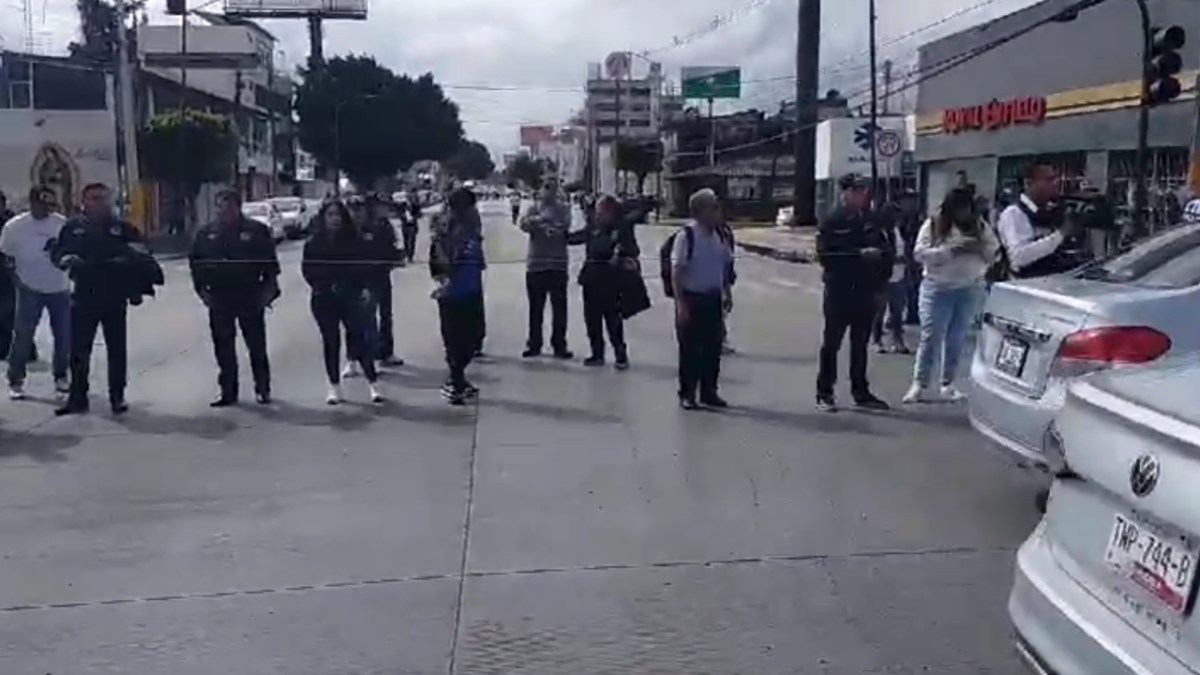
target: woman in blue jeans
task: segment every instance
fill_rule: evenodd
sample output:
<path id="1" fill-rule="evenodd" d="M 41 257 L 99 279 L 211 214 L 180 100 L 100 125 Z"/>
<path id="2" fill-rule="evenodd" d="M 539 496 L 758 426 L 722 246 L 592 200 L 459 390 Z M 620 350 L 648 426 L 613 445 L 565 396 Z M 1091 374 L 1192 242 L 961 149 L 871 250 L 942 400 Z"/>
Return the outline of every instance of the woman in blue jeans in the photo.
<path id="1" fill-rule="evenodd" d="M 909 403 L 963 399 L 963 394 L 953 385 L 966 337 L 985 288 L 985 274 L 1000 245 L 989 228 L 984 226 L 976 210 L 973 196 L 968 190 L 955 188 L 945 197 L 936 216 L 926 221 L 919 231 L 913 255 L 925 268 L 919 294 L 920 336 L 912 385 L 902 401 Z M 932 391 L 935 360 L 941 359 L 940 387 L 936 392 Z"/>

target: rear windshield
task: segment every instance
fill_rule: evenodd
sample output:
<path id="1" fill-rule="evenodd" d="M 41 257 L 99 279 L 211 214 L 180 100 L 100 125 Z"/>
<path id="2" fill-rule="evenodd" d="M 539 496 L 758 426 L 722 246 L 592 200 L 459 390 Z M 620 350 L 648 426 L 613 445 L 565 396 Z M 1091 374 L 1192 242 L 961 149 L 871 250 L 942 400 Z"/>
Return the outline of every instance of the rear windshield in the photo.
<path id="1" fill-rule="evenodd" d="M 249 216 L 255 217 L 270 216 L 271 210 L 269 206 L 261 204 L 248 204 L 243 207 L 243 212 Z"/>
<path id="2" fill-rule="evenodd" d="M 1155 288 L 1181 288 L 1200 284 L 1200 225 L 1189 224 L 1166 230 L 1097 266 L 1085 270 L 1081 273 L 1089 278 L 1116 283 L 1124 283 Z"/>

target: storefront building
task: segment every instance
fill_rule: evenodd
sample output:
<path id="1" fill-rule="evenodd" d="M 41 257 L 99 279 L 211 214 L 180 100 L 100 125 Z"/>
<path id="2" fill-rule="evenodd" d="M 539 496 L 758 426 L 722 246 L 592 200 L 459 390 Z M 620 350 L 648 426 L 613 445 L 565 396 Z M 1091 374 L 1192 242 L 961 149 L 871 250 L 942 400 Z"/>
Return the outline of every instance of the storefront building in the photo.
<path id="1" fill-rule="evenodd" d="M 922 46 L 918 69 L 929 78 L 919 84 L 915 152 L 927 205 L 932 211 L 948 189 L 964 178 L 988 199 L 1020 190 L 1026 169 L 1035 158 L 1055 164 L 1062 176 L 1062 190 L 1069 194 L 1089 187 L 1106 192 L 1121 215 L 1131 201 L 1140 83 L 1140 37 L 1138 8 L 1133 0 L 1111 0 L 1080 12 L 1071 20 L 1052 21 L 1008 42 L 1005 38 L 1061 13 L 1078 0 L 1046 0 L 1029 8 Z M 1149 0 L 1155 25 L 1179 25 L 1186 29 L 1190 41 L 1183 49 L 1182 95 L 1172 103 L 1152 109 L 1150 120 L 1149 199 L 1157 221 L 1167 216 L 1171 201 L 1195 177 L 1188 162 L 1197 120 L 1196 82 L 1200 60 L 1200 16 L 1194 0 Z M 999 42 L 998 46 L 949 68 L 965 55 Z"/>

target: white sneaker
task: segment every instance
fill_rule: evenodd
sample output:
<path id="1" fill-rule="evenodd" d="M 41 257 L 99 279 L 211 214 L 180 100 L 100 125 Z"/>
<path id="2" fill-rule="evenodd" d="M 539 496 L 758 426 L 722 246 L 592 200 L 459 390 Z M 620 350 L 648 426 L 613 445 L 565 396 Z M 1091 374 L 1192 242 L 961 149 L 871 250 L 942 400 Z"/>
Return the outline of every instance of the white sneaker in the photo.
<path id="1" fill-rule="evenodd" d="M 369 383 L 368 385 L 370 398 L 373 403 L 381 403 L 384 401 L 384 397 L 377 383 Z"/>
<path id="2" fill-rule="evenodd" d="M 361 369 L 359 365 L 356 361 L 350 361 L 346 363 L 342 373 L 342 378 L 353 378 L 359 376 Z"/>
<path id="3" fill-rule="evenodd" d="M 64 377 L 64 378 L 56 378 L 54 384 L 56 393 L 62 395 L 70 394 L 70 380 Z"/>
<path id="4" fill-rule="evenodd" d="M 967 396 L 952 384 L 946 384 L 941 387 L 940 392 L 942 399 L 949 402 L 954 402 L 964 400 Z"/>
<path id="5" fill-rule="evenodd" d="M 330 385 L 328 391 L 325 401 L 329 405 L 337 405 L 343 400 L 340 385 Z"/>
<path id="6" fill-rule="evenodd" d="M 8 391 L 9 399 L 15 401 L 26 400 L 26 395 L 23 385 L 15 384 L 10 384 Z"/>
<path id="7" fill-rule="evenodd" d="M 918 383 L 913 383 L 904 396 L 902 400 L 902 404 L 910 404 L 928 402 L 935 400 L 928 388 L 923 386 Z"/>

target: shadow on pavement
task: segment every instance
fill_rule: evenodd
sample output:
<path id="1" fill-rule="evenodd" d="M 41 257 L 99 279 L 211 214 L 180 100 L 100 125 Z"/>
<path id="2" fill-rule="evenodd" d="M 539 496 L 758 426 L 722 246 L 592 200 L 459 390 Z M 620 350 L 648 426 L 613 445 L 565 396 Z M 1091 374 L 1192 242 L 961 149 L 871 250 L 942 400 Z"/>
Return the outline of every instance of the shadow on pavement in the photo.
<path id="1" fill-rule="evenodd" d="M 69 461 L 69 456 L 62 451 L 80 444 L 83 437 L 76 435 L 50 434 L 8 431 L 0 428 L 0 461 L 23 457 L 40 464 L 63 463 Z"/>
<path id="2" fill-rule="evenodd" d="M 403 401 L 389 400 L 381 404 L 347 401 L 338 406 L 328 406 L 321 408 L 308 408 L 285 402 L 277 401 L 270 406 L 252 406 L 245 409 L 268 421 L 300 427 L 328 427 L 343 431 L 358 431 L 364 429 L 380 417 L 450 427 L 466 427 L 474 424 L 474 416 L 446 406 L 432 407 L 407 405 Z"/>
<path id="3" fill-rule="evenodd" d="M 551 418 L 568 423 L 607 424 L 619 424 L 623 419 L 617 415 L 584 409 L 504 399 L 496 399 L 484 397 L 480 403 L 480 407 L 497 408 L 516 414 Z"/>
<path id="4" fill-rule="evenodd" d="M 393 368 L 381 369 L 379 373 L 380 379 L 395 385 L 423 389 L 439 389 L 447 379 L 447 371 L 444 367 L 438 368 L 410 365 L 406 365 Z M 469 373 L 469 379 L 478 383 L 489 383 L 496 382 L 497 378 L 472 368 Z"/>
<path id="5" fill-rule="evenodd" d="M 187 435 L 206 440 L 223 440 L 240 427 L 235 420 L 211 414 L 197 415 L 179 415 L 157 412 L 135 404 L 123 415 L 113 419 L 118 425 L 130 432 L 151 435 Z"/>
<path id="6" fill-rule="evenodd" d="M 842 411 L 835 414 L 822 412 L 800 413 L 741 406 L 732 407 L 723 413 L 728 416 L 746 418 L 767 424 L 823 433 L 855 433 L 876 436 L 889 435 L 877 428 L 871 422 L 871 416 L 848 411 Z"/>
<path id="7" fill-rule="evenodd" d="M 783 355 L 763 354 L 739 351 L 733 354 L 722 356 L 722 363 L 731 362 L 744 362 L 756 364 L 783 365 L 797 365 L 802 366 L 815 365 L 818 360 L 818 354 L 802 355 Z"/>

